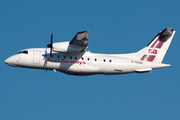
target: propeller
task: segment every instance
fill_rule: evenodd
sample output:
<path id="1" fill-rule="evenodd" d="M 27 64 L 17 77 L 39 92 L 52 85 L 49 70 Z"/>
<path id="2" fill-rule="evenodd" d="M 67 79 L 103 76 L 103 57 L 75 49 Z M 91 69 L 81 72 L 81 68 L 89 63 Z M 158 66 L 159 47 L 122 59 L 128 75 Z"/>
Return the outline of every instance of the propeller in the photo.
<path id="1" fill-rule="evenodd" d="M 51 33 L 51 37 L 50 40 L 51 38 L 51 43 L 46 46 L 50 48 L 50 58 L 52 56 L 52 52 L 53 44 L 53 33 Z M 44 66 L 45 68 L 47 66 L 47 49 L 46 47 L 45 56 L 46 58 L 43 59 L 45 59 Z M 46 74 L 47 72 L 48 68 L 47 70 L 46 68 Z"/>
<path id="2" fill-rule="evenodd" d="M 51 48 L 50 51 L 50 56 L 52 56 L 52 52 L 53 44 L 53 32 L 51 35 L 51 43 L 46 46 Z"/>

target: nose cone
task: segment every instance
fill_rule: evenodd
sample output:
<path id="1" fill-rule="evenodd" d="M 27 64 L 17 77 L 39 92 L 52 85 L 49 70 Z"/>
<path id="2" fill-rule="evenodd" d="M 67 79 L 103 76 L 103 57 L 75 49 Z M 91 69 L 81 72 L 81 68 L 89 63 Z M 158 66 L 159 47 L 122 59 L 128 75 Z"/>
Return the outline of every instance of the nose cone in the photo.
<path id="1" fill-rule="evenodd" d="M 8 64 L 9 61 L 8 58 L 4 61 L 4 63 Z"/>
<path id="2" fill-rule="evenodd" d="M 5 63 L 11 66 L 16 66 L 15 59 L 12 57 L 7 58 L 4 62 Z"/>
<path id="3" fill-rule="evenodd" d="M 12 57 L 7 58 L 4 62 L 4 63 L 9 64 L 13 62 L 12 59 Z"/>

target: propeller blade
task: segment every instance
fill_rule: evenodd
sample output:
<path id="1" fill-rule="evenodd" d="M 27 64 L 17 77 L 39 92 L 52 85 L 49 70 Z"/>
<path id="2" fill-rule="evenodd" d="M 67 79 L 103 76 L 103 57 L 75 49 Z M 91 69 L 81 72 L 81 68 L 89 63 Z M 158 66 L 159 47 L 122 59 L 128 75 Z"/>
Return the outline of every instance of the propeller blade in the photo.
<path id="1" fill-rule="evenodd" d="M 50 56 L 52 56 L 52 52 L 53 44 L 53 32 L 51 35 L 51 47 Z"/>
<path id="2" fill-rule="evenodd" d="M 52 56 L 52 52 L 53 44 L 53 32 L 51 35 L 51 43 L 46 46 L 51 48 L 50 51 L 50 56 Z"/>
<path id="3" fill-rule="evenodd" d="M 46 46 L 48 47 L 52 47 L 53 49 L 53 32 L 51 35 L 51 43 Z"/>
<path id="4" fill-rule="evenodd" d="M 51 35 L 51 45 L 53 42 L 53 32 Z M 53 47 L 53 46 L 52 45 L 52 47 Z"/>

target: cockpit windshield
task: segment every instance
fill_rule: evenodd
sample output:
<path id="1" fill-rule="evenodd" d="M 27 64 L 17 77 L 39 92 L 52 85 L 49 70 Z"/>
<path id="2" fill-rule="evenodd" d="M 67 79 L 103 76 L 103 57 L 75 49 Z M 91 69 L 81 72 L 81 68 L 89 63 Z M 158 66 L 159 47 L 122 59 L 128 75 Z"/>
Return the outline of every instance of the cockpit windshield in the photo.
<path id="1" fill-rule="evenodd" d="M 16 54 L 24 53 L 22 54 L 28 54 L 28 51 L 26 50 L 22 50 L 24 51 L 20 51 L 17 53 Z"/>

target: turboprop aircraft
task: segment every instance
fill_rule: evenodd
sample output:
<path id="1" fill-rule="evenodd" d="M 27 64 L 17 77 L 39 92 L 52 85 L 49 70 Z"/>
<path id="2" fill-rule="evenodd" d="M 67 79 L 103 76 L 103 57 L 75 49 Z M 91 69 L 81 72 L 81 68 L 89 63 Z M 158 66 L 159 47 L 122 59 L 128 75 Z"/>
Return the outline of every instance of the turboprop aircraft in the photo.
<path id="1" fill-rule="evenodd" d="M 8 58 L 4 62 L 11 66 L 17 67 L 30 68 L 50 70 L 59 71 L 67 74 L 74 75 L 84 75 L 103 74 L 107 74 L 111 75 L 116 74 L 120 74 L 136 72 L 138 73 L 149 72 L 153 69 L 171 66 L 168 64 L 163 64 L 162 61 L 168 49 L 174 35 L 175 31 L 171 28 L 167 28 L 162 31 L 158 33 L 152 41 L 145 47 L 137 52 L 126 54 L 103 54 L 93 53 L 86 51 L 88 47 L 88 39 L 89 31 L 78 32 L 70 42 L 63 42 L 53 43 L 53 33 L 51 36 L 51 43 L 46 46 L 50 48 L 35 48 L 25 49 L 20 51 L 14 55 Z"/>

